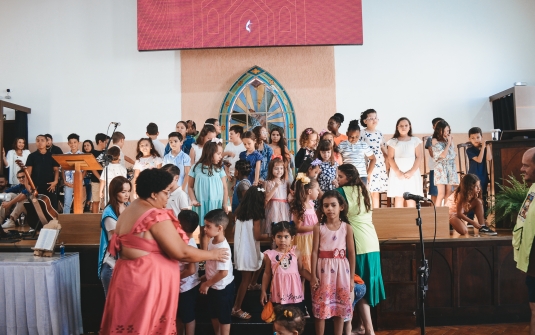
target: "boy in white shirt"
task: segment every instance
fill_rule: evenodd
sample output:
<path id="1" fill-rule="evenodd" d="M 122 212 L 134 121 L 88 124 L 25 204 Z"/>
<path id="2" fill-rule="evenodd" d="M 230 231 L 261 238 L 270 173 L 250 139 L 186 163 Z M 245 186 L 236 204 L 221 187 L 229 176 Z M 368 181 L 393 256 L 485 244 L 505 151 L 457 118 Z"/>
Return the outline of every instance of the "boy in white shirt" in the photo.
<path id="1" fill-rule="evenodd" d="M 120 148 L 116 146 L 113 146 L 108 149 L 108 154 L 113 158 L 108 166 L 108 168 L 104 167 L 100 176 L 100 196 L 102 200 L 103 198 L 106 205 L 108 203 L 107 194 L 105 194 L 106 177 L 107 175 L 107 179 L 108 189 L 111 182 L 115 177 L 120 176 L 127 177 L 127 171 L 125 167 L 120 164 Z"/>
<path id="2" fill-rule="evenodd" d="M 175 216 L 178 216 L 181 211 L 190 209 L 189 202 L 189 198 L 187 194 L 178 186 L 177 181 L 179 177 L 180 173 L 180 169 L 173 164 L 165 164 L 161 169 L 170 173 L 173 177 L 173 181 L 172 186 L 170 190 L 169 197 L 167 203 L 166 208 L 171 209 L 174 211 Z"/>
<path id="3" fill-rule="evenodd" d="M 177 326 L 178 334 L 181 334 L 190 335 L 195 335 L 195 314 L 196 302 L 198 297 L 200 281 L 198 274 L 198 263 L 192 263 L 180 262 L 180 277 L 181 275 L 180 286 L 179 303 L 177 316 Z M 193 233 L 197 228 L 199 223 L 199 218 L 198 214 L 190 210 L 182 210 L 177 216 L 182 228 L 189 238 L 188 245 L 198 249 Z"/>
<path id="4" fill-rule="evenodd" d="M 127 162 L 133 165 L 135 162 L 131 157 L 125 156 L 123 150 L 122 152 L 122 148 L 124 145 L 125 139 L 125 135 L 121 132 L 116 132 L 114 133 L 113 133 L 111 138 L 112 140 L 112 146 L 117 147 L 120 149 L 120 164 L 124 167 L 126 168 L 126 162 Z"/>
<path id="5" fill-rule="evenodd" d="M 64 199 L 63 214 L 70 214 L 73 199 L 74 183 L 74 170 L 62 170 L 64 183 Z M 65 154 L 83 154 L 79 149 L 79 135 L 73 133 L 68 136 L 68 143 L 70 150 Z"/>
<path id="6" fill-rule="evenodd" d="M 177 132 L 173 132 L 168 135 L 168 140 L 171 150 L 168 154 L 163 157 L 163 165 L 169 164 L 173 164 L 179 168 L 180 174 L 177 182 L 179 187 L 183 190 L 187 190 L 187 178 L 185 178 L 189 173 L 191 165 L 191 157 L 181 150 L 183 138 L 181 134 Z"/>
<path id="7" fill-rule="evenodd" d="M 159 153 L 160 157 L 164 157 L 165 147 L 166 146 L 157 139 L 157 138 L 159 134 L 158 127 L 156 124 L 151 122 L 147 125 L 146 129 L 146 133 L 147 137 L 151 138 L 152 141 L 154 146 L 155 150 Z"/>
<path id="8" fill-rule="evenodd" d="M 215 334 L 222 335 L 230 335 L 231 314 L 234 301 L 234 293 L 235 289 L 232 263 L 231 257 L 224 262 L 212 261 L 206 261 L 205 269 L 206 273 L 201 279 L 201 283 L 200 290 L 201 294 L 208 294 L 210 315 Z M 204 219 L 205 223 L 204 230 L 207 237 L 211 238 L 208 247 L 209 251 L 215 249 L 225 248 L 231 249 L 225 237 L 225 230 L 229 221 L 228 217 L 222 209 L 216 209 L 208 212 Z"/>
<path id="9" fill-rule="evenodd" d="M 234 177 L 235 171 L 235 165 L 239 158 L 240 153 L 246 150 L 241 138 L 243 134 L 243 127 L 238 125 L 232 125 L 229 130 L 229 143 L 226 144 L 225 150 L 222 155 L 225 159 L 230 165 L 225 165 L 225 170 L 227 174 L 227 189 L 230 197 L 232 197 L 233 191 L 234 186 L 236 181 Z"/>

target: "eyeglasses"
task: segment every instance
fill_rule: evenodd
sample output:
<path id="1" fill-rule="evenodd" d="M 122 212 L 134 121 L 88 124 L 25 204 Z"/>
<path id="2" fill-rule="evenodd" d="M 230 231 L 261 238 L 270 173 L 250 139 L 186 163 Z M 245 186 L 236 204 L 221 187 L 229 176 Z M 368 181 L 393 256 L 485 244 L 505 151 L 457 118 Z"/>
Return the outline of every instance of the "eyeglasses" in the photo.
<path id="1" fill-rule="evenodd" d="M 17 176 L 17 179 L 25 179 L 25 176 Z"/>

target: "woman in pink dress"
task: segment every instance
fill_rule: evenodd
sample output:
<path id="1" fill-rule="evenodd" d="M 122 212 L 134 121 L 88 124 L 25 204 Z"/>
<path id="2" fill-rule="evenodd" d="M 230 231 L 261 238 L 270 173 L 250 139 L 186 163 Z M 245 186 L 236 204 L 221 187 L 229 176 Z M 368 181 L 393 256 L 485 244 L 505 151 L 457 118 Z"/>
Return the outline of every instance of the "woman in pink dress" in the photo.
<path id="1" fill-rule="evenodd" d="M 119 255 L 110 284 L 100 330 L 101 334 L 123 333 L 144 334 L 176 334 L 176 320 L 180 281 L 180 273 L 178 261 L 195 262 L 206 260 L 225 261 L 229 256 L 229 250 L 219 249 L 208 251 L 200 250 L 187 245 L 188 239 L 174 215 L 172 210 L 165 209 L 173 179 L 169 173 L 158 169 L 148 169 L 141 172 L 136 180 L 138 197 L 120 216 L 108 250 L 114 256 Z"/>

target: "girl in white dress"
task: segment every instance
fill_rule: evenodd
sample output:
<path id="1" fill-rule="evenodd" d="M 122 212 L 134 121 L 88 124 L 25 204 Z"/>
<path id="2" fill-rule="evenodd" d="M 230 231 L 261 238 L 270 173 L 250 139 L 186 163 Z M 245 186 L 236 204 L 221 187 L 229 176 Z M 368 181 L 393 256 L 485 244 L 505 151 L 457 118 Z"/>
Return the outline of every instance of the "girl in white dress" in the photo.
<path id="1" fill-rule="evenodd" d="M 373 208 L 378 208 L 380 205 L 380 193 L 388 191 L 388 185 L 387 164 L 385 158 L 387 155 L 387 150 L 382 132 L 376 129 L 379 120 L 377 117 L 377 112 L 373 109 L 369 109 L 361 113 L 360 121 L 361 125 L 366 128 L 361 130 L 360 140 L 366 142 L 373 151 L 376 159 L 374 168 L 372 172 L 370 181 L 368 181 L 368 187 L 372 195 L 372 200 Z"/>
<path id="2" fill-rule="evenodd" d="M 256 283 L 258 279 L 263 260 L 263 255 L 260 250 L 260 241 L 270 241 L 269 234 L 265 233 L 263 234 L 261 230 L 261 220 L 265 219 L 264 203 L 265 201 L 265 190 L 256 186 L 251 186 L 245 194 L 236 212 L 236 220 L 234 234 L 234 266 L 236 270 L 241 271 L 242 279 L 236 295 L 236 299 L 231 314 L 234 317 L 242 319 L 250 319 L 252 315 L 241 310 L 241 306 L 246 293 L 248 289 L 255 288 L 260 289 Z"/>
<path id="3" fill-rule="evenodd" d="M 388 150 L 388 157 L 390 164 L 389 182 L 387 196 L 395 198 L 395 207 L 404 207 L 403 193 L 408 192 L 417 195 L 423 195 L 423 187 L 422 180 L 419 168 L 422 157 L 422 150 L 421 145 L 422 141 L 418 138 L 412 136 L 412 128 L 409 118 L 403 117 L 397 121 L 395 135 L 387 142 Z M 416 203 L 411 200 L 406 200 L 407 207 L 415 207 Z"/>
<path id="4" fill-rule="evenodd" d="M 192 144 L 191 149 L 189 153 L 191 161 L 192 166 L 198 162 L 202 154 L 204 144 L 209 141 L 210 141 L 217 136 L 216 128 L 212 125 L 208 124 L 203 127 L 201 131 L 194 144 Z"/>

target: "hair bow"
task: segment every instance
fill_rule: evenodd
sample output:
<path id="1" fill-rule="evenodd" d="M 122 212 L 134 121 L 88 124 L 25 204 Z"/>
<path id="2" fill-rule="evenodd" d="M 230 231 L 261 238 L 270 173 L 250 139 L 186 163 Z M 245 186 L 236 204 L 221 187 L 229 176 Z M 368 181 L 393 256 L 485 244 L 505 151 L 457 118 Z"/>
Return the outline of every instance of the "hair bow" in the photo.
<path id="1" fill-rule="evenodd" d="M 310 179 L 306 174 L 301 172 L 300 174 L 299 172 L 296 178 L 297 181 L 301 181 L 301 183 L 306 185 L 306 184 L 310 183 Z"/>
<path id="2" fill-rule="evenodd" d="M 265 189 L 263 188 L 258 188 L 256 189 L 260 192 L 265 192 Z"/>
<path id="3" fill-rule="evenodd" d="M 322 162 L 322 161 L 316 158 L 315 160 L 311 162 L 311 166 L 317 166 L 321 164 Z"/>
<path id="4" fill-rule="evenodd" d="M 324 129 L 323 129 L 319 132 L 319 136 L 321 137 L 326 133 L 328 133 L 328 130 Z"/>
<path id="5" fill-rule="evenodd" d="M 306 128 L 305 131 L 305 133 L 309 135 L 312 134 L 313 130 L 312 128 Z"/>
<path id="6" fill-rule="evenodd" d="M 279 158 L 278 159 L 284 160 L 283 159 L 281 155 L 274 155 L 276 154 L 272 155 L 271 160 Z"/>
<path id="7" fill-rule="evenodd" d="M 212 126 L 215 124 L 211 123 L 204 123 L 204 125 L 212 125 Z"/>
<path id="8" fill-rule="evenodd" d="M 210 141 L 213 143 L 222 144 L 222 139 L 218 138 L 214 138 Z"/>
<path id="9" fill-rule="evenodd" d="M 292 312 L 288 310 L 284 310 L 284 316 L 287 318 L 291 318 L 293 317 L 293 313 Z"/>

